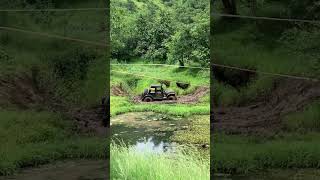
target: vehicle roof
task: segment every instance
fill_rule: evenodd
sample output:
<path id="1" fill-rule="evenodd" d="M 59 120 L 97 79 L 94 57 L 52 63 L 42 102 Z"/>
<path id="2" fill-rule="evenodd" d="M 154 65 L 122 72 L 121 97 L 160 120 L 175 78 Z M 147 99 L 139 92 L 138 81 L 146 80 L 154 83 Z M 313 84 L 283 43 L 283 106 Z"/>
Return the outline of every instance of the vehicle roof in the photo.
<path id="1" fill-rule="evenodd" d="M 150 85 L 150 87 L 161 87 L 161 85 Z"/>

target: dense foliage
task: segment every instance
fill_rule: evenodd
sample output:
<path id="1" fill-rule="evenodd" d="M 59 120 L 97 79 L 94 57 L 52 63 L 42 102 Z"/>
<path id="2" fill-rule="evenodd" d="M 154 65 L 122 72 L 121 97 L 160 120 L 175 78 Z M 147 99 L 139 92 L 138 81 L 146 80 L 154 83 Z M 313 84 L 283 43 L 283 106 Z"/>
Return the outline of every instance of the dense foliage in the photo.
<path id="1" fill-rule="evenodd" d="M 198 1 L 192 0 L 183 1 L 159 0 L 155 1 L 147 0 L 121 0 L 121 1 L 111 1 L 111 30 L 112 52 L 112 58 L 120 60 L 130 60 L 136 58 L 142 58 L 163 63 L 178 63 L 181 65 L 196 63 L 203 65 L 209 65 L 209 2 L 202 0 Z"/>

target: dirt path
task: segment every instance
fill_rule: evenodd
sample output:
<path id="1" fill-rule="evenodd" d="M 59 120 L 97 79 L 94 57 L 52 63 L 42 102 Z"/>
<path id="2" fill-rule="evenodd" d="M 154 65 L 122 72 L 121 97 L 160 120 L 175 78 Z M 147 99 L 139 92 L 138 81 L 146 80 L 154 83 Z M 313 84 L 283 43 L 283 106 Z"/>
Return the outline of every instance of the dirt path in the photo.
<path id="1" fill-rule="evenodd" d="M 81 160 L 77 161 L 69 161 L 59 162 L 54 164 L 46 165 L 36 168 L 25 169 L 21 171 L 21 172 L 14 176 L 6 177 L 0 177 L 0 180 L 104 180 L 108 178 L 107 160 Z"/>
<path id="2" fill-rule="evenodd" d="M 240 133 L 269 133 L 270 131 L 279 130 L 281 127 L 281 117 L 292 112 L 301 111 L 307 105 L 316 100 L 320 100 L 320 83 L 314 82 L 309 82 L 297 80 L 287 80 L 276 83 L 271 95 L 261 98 L 254 103 L 243 107 L 229 107 L 225 108 L 221 107 L 213 107 L 214 116 L 212 121 L 211 128 L 216 131 L 223 131 L 227 133 L 237 134 Z"/>

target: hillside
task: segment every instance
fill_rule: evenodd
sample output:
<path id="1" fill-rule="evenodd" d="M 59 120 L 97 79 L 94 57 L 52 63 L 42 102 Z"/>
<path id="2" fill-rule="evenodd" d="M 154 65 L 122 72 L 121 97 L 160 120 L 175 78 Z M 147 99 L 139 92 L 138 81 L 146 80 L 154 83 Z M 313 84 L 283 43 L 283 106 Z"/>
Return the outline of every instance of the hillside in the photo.
<path id="1" fill-rule="evenodd" d="M 319 72 L 320 56 L 319 25 L 315 23 L 305 23 L 290 21 L 279 21 L 260 19 L 238 18 L 219 17 L 216 15 L 212 15 L 211 53 L 213 54 L 211 61 L 216 64 L 231 66 L 239 68 L 233 69 L 213 66 L 214 88 L 213 100 L 214 104 L 213 108 L 214 118 L 212 126 L 214 130 L 213 134 L 216 143 L 214 172 L 219 172 L 235 174 L 253 174 L 272 169 L 317 168 L 318 161 L 313 159 L 305 159 L 304 157 L 316 157 L 319 131 L 320 110 L 319 105 L 320 99 Z M 254 1 L 254 6 L 247 2 L 241 2 L 235 5 L 237 13 L 230 11 L 228 12 L 244 16 L 250 16 L 297 19 L 311 19 L 317 20 L 317 6 L 310 7 L 317 1 L 309 1 L 303 4 L 293 0 L 291 1 Z M 220 1 L 214 1 L 213 13 L 224 13 L 228 11 Z M 240 153 L 234 153 L 234 150 L 242 149 Z M 242 147 L 245 143 L 246 147 Z"/>
<path id="2" fill-rule="evenodd" d="M 0 30 L 0 145 L 0 175 L 10 175 L 24 168 L 48 164 L 61 160 L 94 159 L 107 159 L 106 128 L 102 125 L 100 105 L 101 99 L 105 94 L 107 86 L 105 47 L 98 47 L 93 45 L 46 36 L 50 34 L 95 42 L 99 42 L 106 37 L 106 20 L 105 13 L 101 11 L 10 11 L 1 13 L 0 25 L 10 28 Z M 93 7 L 101 7 L 101 1 L 90 2 L 80 1 L 70 3 L 63 1 L 24 1 L 16 0 L 1 3 L 1 9 L 35 9 Z"/>

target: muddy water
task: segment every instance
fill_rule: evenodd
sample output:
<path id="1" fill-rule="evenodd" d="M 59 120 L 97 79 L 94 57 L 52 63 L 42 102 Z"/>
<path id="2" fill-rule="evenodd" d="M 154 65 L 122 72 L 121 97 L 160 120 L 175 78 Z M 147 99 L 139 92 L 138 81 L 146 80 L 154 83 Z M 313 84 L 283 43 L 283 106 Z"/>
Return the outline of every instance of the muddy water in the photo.
<path id="1" fill-rule="evenodd" d="M 180 129 L 187 128 L 188 124 L 188 120 L 182 120 L 181 117 L 171 117 L 167 115 L 160 114 L 154 113 L 129 113 L 127 114 L 121 115 L 111 119 L 111 132 L 113 140 L 117 143 L 124 143 L 131 146 L 134 149 L 140 152 L 148 151 L 149 152 L 160 153 L 174 151 L 178 144 L 170 141 L 170 136 L 172 136 L 174 132 Z"/>
<path id="2" fill-rule="evenodd" d="M 80 160 L 78 161 L 68 161 L 60 162 L 53 164 L 47 165 L 37 168 L 25 169 L 21 171 L 18 175 L 7 177 L 0 177 L 0 180 L 103 180 L 107 179 L 107 160 Z"/>

